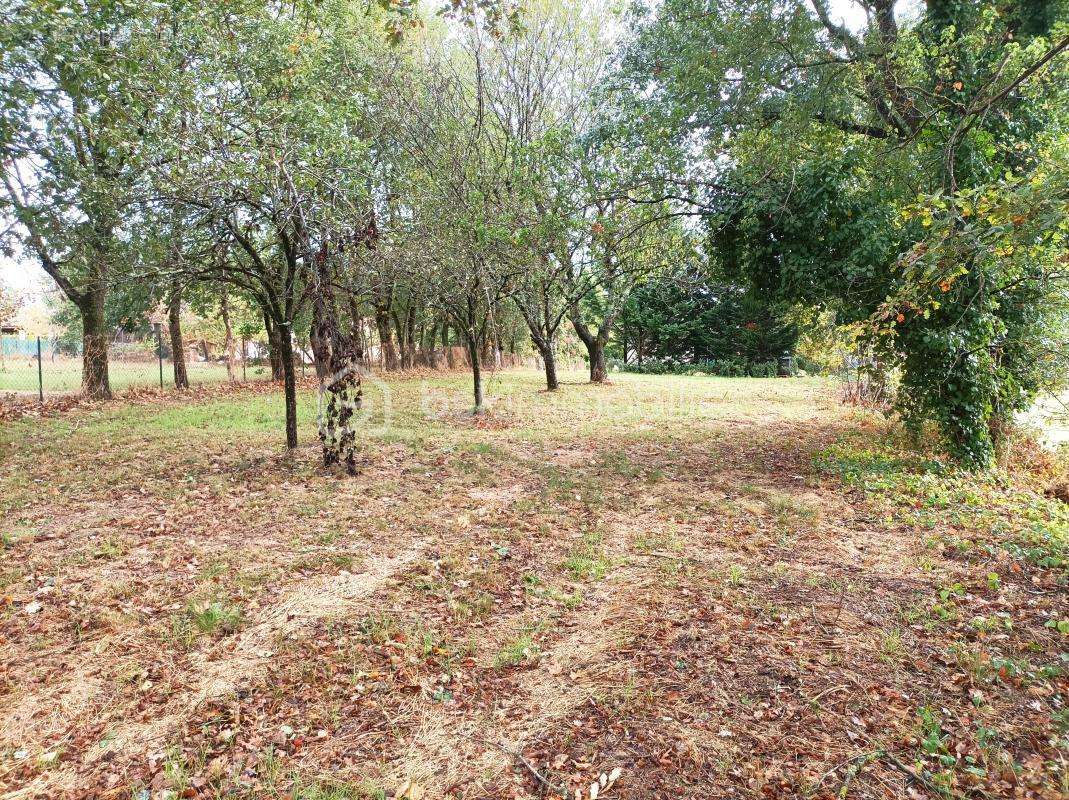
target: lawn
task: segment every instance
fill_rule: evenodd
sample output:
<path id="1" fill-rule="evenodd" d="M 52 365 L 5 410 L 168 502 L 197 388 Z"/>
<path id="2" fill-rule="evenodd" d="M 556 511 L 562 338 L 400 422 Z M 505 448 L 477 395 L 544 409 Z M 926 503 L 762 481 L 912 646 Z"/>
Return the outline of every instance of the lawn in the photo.
<path id="1" fill-rule="evenodd" d="M 1056 462 L 1023 443 L 1005 468 L 982 477 L 953 473 L 933 453 L 917 451 L 881 415 L 839 405 L 835 385 L 820 379 L 761 380 L 619 375 L 600 388 L 568 373 L 559 393 L 546 394 L 534 372 L 493 375 L 487 416 L 467 416 L 467 376 L 368 381 L 362 473 L 352 480 L 320 471 L 314 433 L 315 396 L 306 389 L 299 400 L 301 448 L 283 453 L 280 395 L 265 385 L 211 398 L 109 404 L 0 427 L 0 792 L 4 797 L 225 798 L 567 798 L 1060 797 L 1067 791 L 1067 566 L 1068 506 L 1042 493 Z"/>
<path id="2" fill-rule="evenodd" d="M 80 391 L 82 364 L 78 359 L 50 359 L 46 354 L 39 377 L 37 359 L 9 355 L 0 369 L 0 393 L 11 392 L 36 395 L 39 390 L 39 378 L 46 396 Z M 109 378 L 112 390 L 119 391 L 134 387 L 158 387 L 160 380 L 159 364 L 155 361 L 127 361 L 112 359 L 109 365 Z M 228 380 L 225 364 L 190 361 L 186 366 L 191 385 L 218 383 Z M 270 379 L 269 367 L 249 364 L 246 371 L 247 380 Z M 173 366 L 169 361 L 163 364 L 163 386 L 174 387 Z"/>

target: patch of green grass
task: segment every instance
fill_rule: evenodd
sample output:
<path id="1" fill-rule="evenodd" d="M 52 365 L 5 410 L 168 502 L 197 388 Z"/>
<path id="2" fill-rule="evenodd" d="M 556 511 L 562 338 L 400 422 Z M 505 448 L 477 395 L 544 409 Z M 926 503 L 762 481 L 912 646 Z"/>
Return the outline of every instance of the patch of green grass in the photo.
<path id="1" fill-rule="evenodd" d="M 502 668 L 517 665 L 524 662 L 537 659 L 540 649 L 533 637 L 535 630 L 527 630 L 501 648 L 494 658 L 493 664 L 495 668 Z"/>
<path id="2" fill-rule="evenodd" d="M 604 454 L 601 458 L 601 467 L 615 475 L 630 478 L 636 478 L 642 476 L 642 471 L 641 467 L 633 463 L 628 455 L 625 451 L 613 451 Z"/>
<path id="3" fill-rule="evenodd" d="M 228 633 L 235 631 L 240 624 L 242 616 L 239 608 L 221 601 L 215 601 L 203 604 L 191 604 L 187 610 L 193 624 L 200 633 L 207 634 L 213 634 L 217 632 Z"/>
<path id="4" fill-rule="evenodd" d="M 885 523 L 889 526 L 902 519 L 935 530 L 940 521 L 956 530 L 939 538 L 969 560 L 1003 549 L 1020 562 L 1061 573 L 1063 580 L 1069 579 L 1069 506 L 1028 487 L 999 469 L 975 473 L 950 470 L 941 460 L 917 454 L 893 432 L 862 444 L 856 434 L 817 454 L 814 465 L 825 473 L 837 475 L 846 485 L 881 499 L 886 507 Z"/>
<path id="5" fill-rule="evenodd" d="M 20 541 L 32 541 L 38 535 L 38 529 L 32 526 L 20 523 L 15 524 L 0 531 L 0 551 L 12 548 Z M 0 518 L 4 515 L 0 510 Z"/>
<path id="6" fill-rule="evenodd" d="M 738 588 L 746 583 L 746 571 L 741 565 L 731 565 L 729 568 L 727 578 L 727 582 L 730 586 Z"/>
<path id="7" fill-rule="evenodd" d="M 880 645 L 880 659 L 886 663 L 893 665 L 900 663 L 905 656 L 904 647 L 901 632 L 895 629 L 891 629 L 883 634 Z"/>
<path id="8" fill-rule="evenodd" d="M 818 521 L 820 516 L 819 508 L 803 499 L 787 494 L 773 493 L 767 501 L 767 506 L 777 525 L 782 528 L 792 529 L 800 524 L 812 524 Z"/>
<path id="9" fill-rule="evenodd" d="M 385 790 L 368 782 L 362 782 L 358 784 L 326 780 L 304 784 L 297 782 L 289 796 L 294 800 L 386 800 L 387 794 Z"/>
<path id="10" fill-rule="evenodd" d="M 396 639 L 401 629 L 397 620 L 393 615 L 385 613 L 368 614 L 360 623 L 358 627 L 361 635 L 369 642 L 379 645 L 383 645 Z"/>
<path id="11" fill-rule="evenodd" d="M 564 570 L 577 580 L 597 581 L 603 579 L 611 565 L 611 561 L 604 553 L 602 547 L 604 537 L 600 534 L 594 531 L 585 533 L 581 540 L 573 545 L 562 565 Z"/>
<path id="12" fill-rule="evenodd" d="M 171 616 L 169 638 L 186 648 L 190 648 L 199 635 L 221 635 L 233 633 L 241 624 L 242 618 L 241 609 L 225 601 L 214 600 L 212 601 L 190 601 L 182 612 Z"/>

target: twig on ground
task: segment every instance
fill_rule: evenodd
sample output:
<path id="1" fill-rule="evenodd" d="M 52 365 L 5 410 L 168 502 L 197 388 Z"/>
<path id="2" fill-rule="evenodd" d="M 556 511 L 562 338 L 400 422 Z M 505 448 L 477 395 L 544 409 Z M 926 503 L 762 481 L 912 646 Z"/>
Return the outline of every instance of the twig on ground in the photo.
<path id="1" fill-rule="evenodd" d="M 817 782 L 811 787 L 811 791 L 815 793 L 823 784 L 826 780 L 845 766 L 861 761 L 866 762 L 880 755 L 883 751 L 877 750 L 855 755 L 839 763 L 823 774 Z"/>
<path id="2" fill-rule="evenodd" d="M 952 798 L 956 796 L 946 788 L 938 785 L 929 779 L 913 770 L 894 755 L 886 751 L 882 751 L 881 758 L 905 774 L 911 779 L 939 797 Z"/>
<path id="3" fill-rule="evenodd" d="M 823 785 L 825 781 L 844 767 L 850 766 L 837 796 L 841 798 L 845 797 L 851 785 L 866 764 L 872 761 L 883 761 L 903 773 L 911 780 L 941 798 L 954 798 L 959 797 L 947 788 L 940 786 L 925 776 L 916 772 L 894 755 L 883 748 L 855 755 L 839 763 L 823 774 L 810 790 L 814 792 Z"/>
<path id="4" fill-rule="evenodd" d="M 820 699 L 827 695 L 840 690 L 842 690 L 850 688 L 843 684 L 831 687 L 820 692 L 813 697 L 806 700 L 807 704 L 815 704 Z"/>
<path id="5" fill-rule="evenodd" d="M 545 776 L 518 751 L 512 749 L 501 743 L 482 736 L 460 733 L 462 736 L 479 741 L 494 747 L 511 756 L 530 772 L 540 785 L 556 793 L 562 798 L 568 796 L 567 790 L 558 786 Z"/>
<path id="6" fill-rule="evenodd" d="M 837 625 L 842 613 L 846 590 L 846 581 L 842 583 L 840 594 L 838 601 L 837 610 L 834 620 L 830 624 L 832 629 Z M 826 627 L 819 619 L 816 612 L 815 606 L 811 604 L 811 612 L 814 621 L 825 635 L 829 636 L 831 635 Z"/>

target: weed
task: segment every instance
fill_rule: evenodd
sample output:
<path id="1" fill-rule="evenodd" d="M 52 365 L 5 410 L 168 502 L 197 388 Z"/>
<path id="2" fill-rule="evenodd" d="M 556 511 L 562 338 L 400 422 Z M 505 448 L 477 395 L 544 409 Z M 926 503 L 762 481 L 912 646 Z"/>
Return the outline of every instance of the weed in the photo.
<path id="1" fill-rule="evenodd" d="M 898 664 L 904 657 L 904 648 L 901 633 L 897 630 L 893 629 L 886 632 L 882 638 L 880 648 L 880 659 L 889 664 Z"/>
<path id="2" fill-rule="evenodd" d="M 358 625 L 358 629 L 361 636 L 368 641 L 377 645 L 383 645 L 397 638 L 400 631 L 400 627 L 395 617 L 389 614 L 376 614 L 368 614 Z"/>
<path id="3" fill-rule="evenodd" d="M 736 588 L 742 586 L 746 581 L 746 573 L 743 567 L 739 565 L 730 565 L 728 572 L 727 581 L 729 585 Z"/>
<path id="4" fill-rule="evenodd" d="M 602 551 L 603 536 L 595 532 L 587 532 L 571 549 L 562 566 L 574 579 L 597 581 L 603 579 L 612 563 Z"/>
<path id="5" fill-rule="evenodd" d="M 327 780 L 329 781 L 317 781 L 306 784 L 297 782 L 290 796 L 295 800 L 384 800 L 387 796 L 385 790 L 368 783 L 355 784 Z"/>
<path id="6" fill-rule="evenodd" d="M 533 638 L 539 627 L 526 630 L 509 642 L 495 655 L 493 663 L 495 668 L 502 668 L 517 665 L 526 661 L 536 660 L 540 652 L 540 648 Z"/>
<path id="7" fill-rule="evenodd" d="M 98 559 L 111 559 L 116 558 L 124 554 L 127 550 L 126 544 L 114 536 L 106 536 L 98 545 L 93 552 L 93 556 Z"/>

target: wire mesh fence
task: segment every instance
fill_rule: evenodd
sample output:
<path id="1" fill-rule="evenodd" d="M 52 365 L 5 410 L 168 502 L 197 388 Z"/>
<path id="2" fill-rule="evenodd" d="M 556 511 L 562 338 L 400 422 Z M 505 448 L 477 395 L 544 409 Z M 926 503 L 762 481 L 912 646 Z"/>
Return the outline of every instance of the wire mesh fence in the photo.
<path id="1" fill-rule="evenodd" d="M 4 336 L 0 338 L 0 394 L 35 395 L 40 398 L 81 392 L 82 362 L 81 348 L 50 337 Z M 116 391 L 137 387 L 174 387 L 174 364 L 168 348 L 162 341 L 149 339 L 136 342 L 113 342 L 108 349 L 108 371 L 111 388 Z M 271 367 L 265 358 L 252 356 L 255 349 L 251 343 L 242 343 L 229 371 L 225 357 L 194 354 L 187 355 L 186 366 L 190 386 L 225 382 L 232 379 L 238 381 L 271 380 Z"/>

